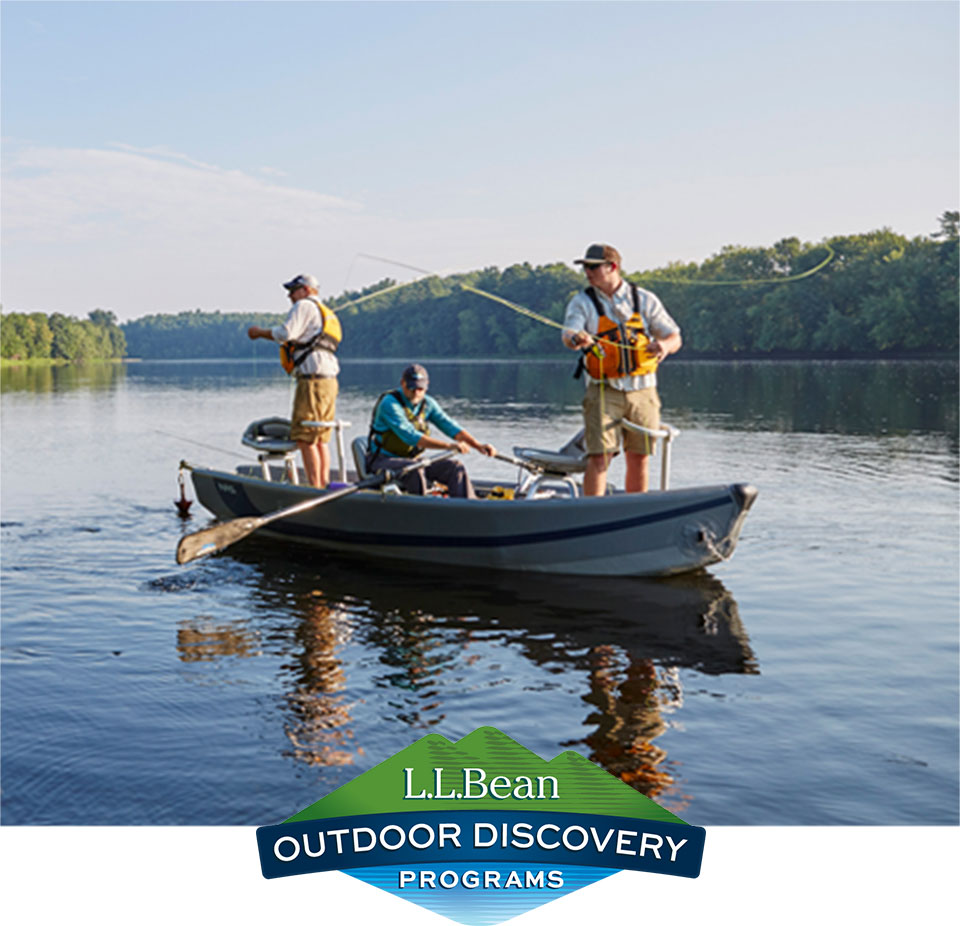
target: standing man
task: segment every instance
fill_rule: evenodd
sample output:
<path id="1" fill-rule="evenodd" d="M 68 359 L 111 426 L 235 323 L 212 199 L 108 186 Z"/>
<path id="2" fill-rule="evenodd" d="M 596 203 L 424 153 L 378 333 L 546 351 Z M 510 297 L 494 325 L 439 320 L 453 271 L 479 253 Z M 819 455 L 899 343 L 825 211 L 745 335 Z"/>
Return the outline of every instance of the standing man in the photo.
<path id="1" fill-rule="evenodd" d="M 621 436 L 626 458 L 626 492 L 646 492 L 649 486 L 648 459 L 654 448 L 654 438 L 622 427 L 623 419 L 651 429 L 659 429 L 660 402 L 656 387 L 656 365 L 683 345 L 679 328 L 655 295 L 622 279 L 620 253 L 610 245 L 590 244 L 583 258 L 573 262 L 582 265 L 590 285 L 573 297 L 567 306 L 562 341 L 569 349 L 582 350 L 587 384 L 583 405 L 588 462 L 584 480 L 585 495 L 604 495 L 606 488 L 609 458 L 619 452 Z"/>
<path id="2" fill-rule="evenodd" d="M 290 438 L 295 440 L 301 453 L 308 482 L 315 487 L 324 488 L 329 484 L 330 454 L 329 445 L 332 429 L 303 426 L 303 421 L 334 421 L 338 388 L 339 364 L 335 354 L 342 338 L 341 325 L 334 312 L 318 300 L 318 279 L 303 273 L 283 285 L 292 304 L 284 324 L 272 329 L 250 326 L 247 333 L 250 339 L 271 339 L 280 343 L 282 362 L 288 373 L 295 373 L 297 382 L 291 418 Z"/>
<path id="3" fill-rule="evenodd" d="M 367 468 L 372 472 L 388 469 L 396 470 L 407 466 L 426 449 L 454 450 L 465 454 L 471 447 L 488 456 L 494 456 L 497 450 L 490 444 L 482 444 L 445 413 L 437 401 L 427 395 L 429 379 L 426 369 L 419 364 L 411 364 L 402 373 L 400 389 L 381 394 L 373 411 L 368 442 Z M 412 494 L 424 495 L 430 479 L 446 485 L 450 497 L 476 498 L 471 481 L 462 462 L 445 458 L 407 475 L 399 482 L 403 490 Z M 429 435 L 431 423 L 448 439 Z"/>

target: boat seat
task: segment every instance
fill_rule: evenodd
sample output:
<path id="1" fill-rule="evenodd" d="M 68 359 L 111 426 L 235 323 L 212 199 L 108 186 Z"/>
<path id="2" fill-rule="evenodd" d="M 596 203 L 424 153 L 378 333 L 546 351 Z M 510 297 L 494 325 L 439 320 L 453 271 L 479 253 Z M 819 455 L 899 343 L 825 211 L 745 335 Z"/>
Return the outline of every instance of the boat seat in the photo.
<path id="1" fill-rule="evenodd" d="M 272 462 L 281 462 L 287 479 L 294 484 L 299 483 L 296 461 L 297 442 L 290 439 L 291 423 L 289 419 L 277 417 L 254 420 L 245 430 L 241 440 L 244 445 L 257 451 L 263 478 L 268 481 L 272 480 L 269 465 Z"/>
<path id="2" fill-rule="evenodd" d="M 242 437 L 242 444 L 258 451 L 276 454 L 284 454 L 297 450 L 296 442 L 289 439 L 291 423 L 289 419 L 277 417 L 271 417 L 257 420 L 248 425 Z"/>
<path id="3" fill-rule="evenodd" d="M 366 466 L 366 457 L 368 449 L 367 437 L 355 437 L 351 443 L 351 448 L 358 480 L 366 478 L 370 475 Z"/>
<path id="4" fill-rule="evenodd" d="M 566 476 L 585 472 L 587 464 L 587 456 L 584 440 L 585 433 L 582 429 L 556 452 L 537 448 L 519 447 L 514 447 L 513 453 L 517 457 L 542 468 L 547 475 Z"/>

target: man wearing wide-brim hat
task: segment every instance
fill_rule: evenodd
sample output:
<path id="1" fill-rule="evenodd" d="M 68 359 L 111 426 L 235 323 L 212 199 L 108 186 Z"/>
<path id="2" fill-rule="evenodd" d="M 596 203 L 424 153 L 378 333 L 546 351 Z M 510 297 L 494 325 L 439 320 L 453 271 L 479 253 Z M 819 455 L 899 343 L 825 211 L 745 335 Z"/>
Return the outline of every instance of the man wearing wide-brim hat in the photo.
<path id="1" fill-rule="evenodd" d="M 649 486 L 648 459 L 656 444 L 649 436 L 621 427 L 624 419 L 650 429 L 659 429 L 660 402 L 657 390 L 656 365 L 683 345 L 679 327 L 654 294 L 623 280 L 621 254 L 608 244 L 590 244 L 584 257 L 573 262 L 583 266 L 589 286 L 571 299 L 566 310 L 562 340 L 569 349 L 584 351 L 586 388 L 583 406 L 588 462 L 583 484 L 586 495 L 602 495 L 606 492 L 608 463 L 619 451 L 622 440 L 626 463 L 625 489 L 629 492 L 646 492 Z M 611 370 L 614 358 L 618 358 L 619 368 Z"/>

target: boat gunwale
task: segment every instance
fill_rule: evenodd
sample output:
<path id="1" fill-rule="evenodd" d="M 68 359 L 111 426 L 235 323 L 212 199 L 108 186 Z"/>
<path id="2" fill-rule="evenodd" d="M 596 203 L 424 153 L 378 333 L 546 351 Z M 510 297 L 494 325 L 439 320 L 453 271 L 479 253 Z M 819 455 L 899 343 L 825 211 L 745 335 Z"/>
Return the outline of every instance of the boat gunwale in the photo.
<path id="1" fill-rule="evenodd" d="M 532 507 L 540 508 L 547 504 L 554 506 L 561 503 L 582 508 L 602 507 L 614 505 L 647 506 L 653 501 L 706 492 L 731 494 L 734 486 L 742 483 L 715 483 L 662 490 L 656 489 L 643 493 L 628 493 L 622 489 L 600 496 L 558 494 L 536 498 L 491 499 L 487 498 L 468 499 L 437 495 L 417 495 L 399 492 L 384 492 L 376 486 L 360 490 L 348 497 L 355 500 L 377 498 L 396 504 L 421 506 L 441 504 L 445 506 L 470 507 L 483 505 L 483 510 L 506 503 L 509 507 L 503 510 Z M 258 475 L 190 464 L 189 471 L 237 481 L 258 488 L 308 497 L 327 494 L 345 487 L 320 489 L 306 484 L 266 479 Z M 502 485 L 498 480 L 473 480 L 474 484 L 487 488 Z M 254 469 L 250 464 L 239 464 Z"/>

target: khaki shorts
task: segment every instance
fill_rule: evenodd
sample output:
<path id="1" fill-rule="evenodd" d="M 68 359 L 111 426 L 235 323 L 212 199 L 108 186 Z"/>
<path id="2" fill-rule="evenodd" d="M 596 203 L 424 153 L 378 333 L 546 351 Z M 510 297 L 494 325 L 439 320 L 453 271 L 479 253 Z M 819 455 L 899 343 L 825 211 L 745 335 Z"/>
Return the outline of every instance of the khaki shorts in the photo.
<path id="1" fill-rule="evenodd" d="M 336 377 L 314 378 L 298 377 L 291 418 L 292 424 L 290 434 L 291 439 L 299 442 L 312 444 L 318 441 L 329 443 L 332 432 L 331 428 L 302 427 L 299 423 L 303 421 L 332 421 L 335 416 L 335 408 L 338 391 L 338 383 Z"/>
<path id="2" fill-rule="evenodd" d="M 621 432 L 625 451 L 651 456 L 655 449 L 656 443 L 655 438 L 620 427 L 620 421 L 624 419 L 651 429 L 658 429 L 660 425 L 660 400 L 655 387 L 626 392 L 592 382 L 588 387 L 582 403 L 585 425 L 585 442 L 588 455 L 612 454 L 619 451 Z"/>

